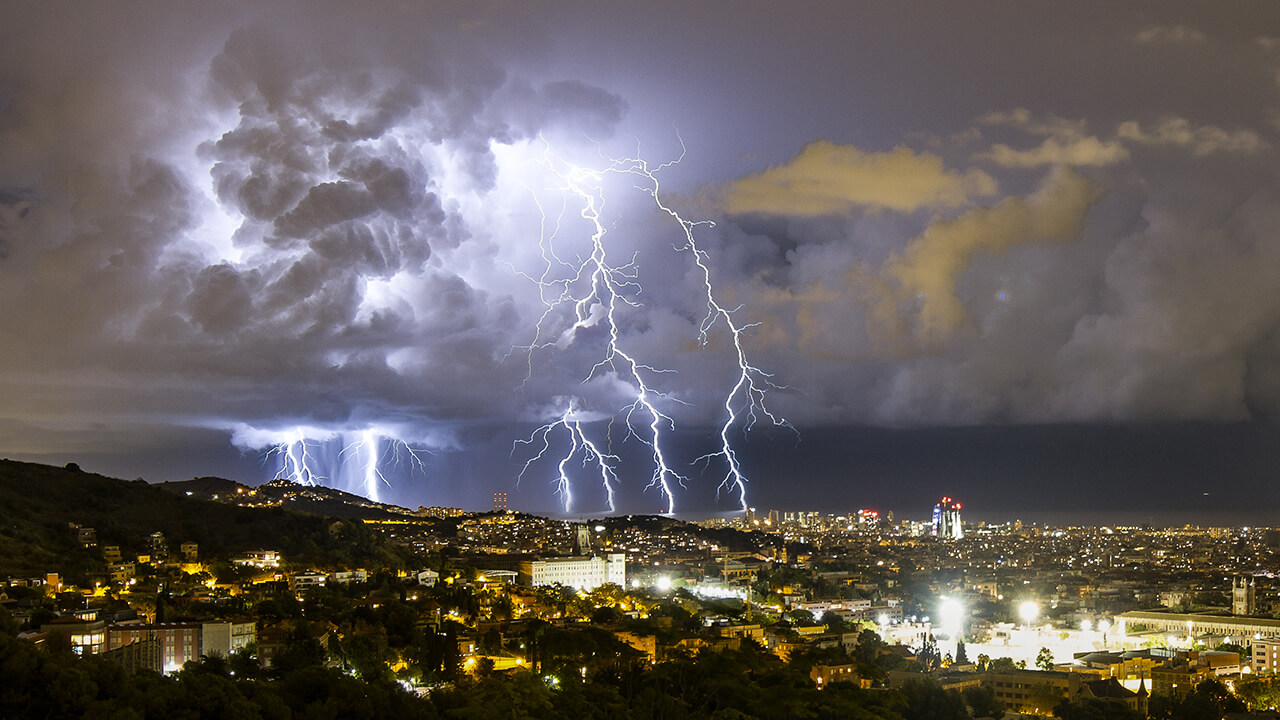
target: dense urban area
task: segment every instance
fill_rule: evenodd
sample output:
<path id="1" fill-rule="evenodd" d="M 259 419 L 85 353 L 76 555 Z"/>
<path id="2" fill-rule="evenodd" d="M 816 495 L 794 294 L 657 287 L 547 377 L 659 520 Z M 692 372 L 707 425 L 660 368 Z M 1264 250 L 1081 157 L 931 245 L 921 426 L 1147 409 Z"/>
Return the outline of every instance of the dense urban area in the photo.
<path id="1" fill-rule="evenodd" d="M 488 513 L 436 507 L 408 511 L 327 489 L 277 481 L 255 488 L 210 478 L 154 486 L 4 460 L 0 465 L 5 500 L 0 597 L 0 714 L 6 717 L 895 718 L 913 720 L 980 717 L 1169 718 L 1275 717 L 1280 701 L 1280 582 L 1280 531 L 1267 528 L 1055 527 L 967 522 L 956 498 L 925 500 L 911 519 L 851 506 L 846 512 L 751 511 L 734 518 L 691 523 L 653 515 L 558 521 L 510 511 L 501 492 Z"/>

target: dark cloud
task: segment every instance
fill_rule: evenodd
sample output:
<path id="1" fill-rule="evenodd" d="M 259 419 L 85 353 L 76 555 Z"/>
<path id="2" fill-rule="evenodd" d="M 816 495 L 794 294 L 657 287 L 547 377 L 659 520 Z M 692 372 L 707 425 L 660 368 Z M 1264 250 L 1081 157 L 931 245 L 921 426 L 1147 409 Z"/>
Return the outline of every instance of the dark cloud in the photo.
<path id="1" fill-rule="evenodd" d="M 804 427 L 1263 420 L 1280 413 L 1280 255 L 1275 110 L 1280 104 L 1273 15 L 1247 2 L 1232 17 L 1180 2 L 1146 10 L 1022 2 L 986 20 L 941 4 L 927 23 L 907 9 L 654 4 L 583 13 L 568 4 L 218 4 L 194 9 L 155 4 L 106 9 L 77 2 L 17 8 L 0 33 L 0 158 L 0 444 L 36 457 L 57 446 L 144 449 L 188 437 L 163 425 L 237 437 L 247 445 L 300 426 L 329 435 L 377 426 L 474 459 L 439 462 L 507 483 L 521 464 L 497 449 L 570 400 L 593 418 L 614 417 L 632 387 L 624 367 L 598 364 L 610 343 L 600 302 L 543 311 L 573 274 L 544 248 L 574 262 L 592 255 L 579 197 L 547 165 L 603 167 L 623 154 L 683 162 L 662 169 L 662 201 L 690 218 L 718 222 L 694 227 L 720 301 L 744 327 L 745 348 L 778 385 L 774 408 Z M 664 412 L 700 433 L 720 422 L 738 359 L 722 317 L 700 338 L 707 313 L 703 277 L 680 226 L 655 208 L 644 178 L 614 173 L 600 179 L 611 262 L 630 280 L 614 315 L 625 346 L 642 360 Z M 151 441 L 119 440 L 129 426 Z"/>

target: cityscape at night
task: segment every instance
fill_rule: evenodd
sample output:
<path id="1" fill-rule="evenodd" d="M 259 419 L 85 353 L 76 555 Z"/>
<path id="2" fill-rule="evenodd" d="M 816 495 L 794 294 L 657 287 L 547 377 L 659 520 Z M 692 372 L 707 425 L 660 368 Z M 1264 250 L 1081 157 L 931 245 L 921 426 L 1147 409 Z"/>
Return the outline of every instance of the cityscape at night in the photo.
<path id="1" fill-rule="evenodd" d="M 202 2 L 54 0 L 5 6 L 0 36 L 0 718 L 772 718 L 1217 720 L 1280 715 L 1280 11 L 1268 0 L 1131 2 L 645 2 L 594 7 L 566 0 Z"/>

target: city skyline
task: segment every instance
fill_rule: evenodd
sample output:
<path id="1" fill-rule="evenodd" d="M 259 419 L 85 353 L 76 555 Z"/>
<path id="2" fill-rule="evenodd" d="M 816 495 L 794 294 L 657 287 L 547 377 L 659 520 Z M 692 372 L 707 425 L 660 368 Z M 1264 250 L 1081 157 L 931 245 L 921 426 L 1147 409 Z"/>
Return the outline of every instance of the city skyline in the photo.
<path id="1" fill-rule="evenodd" d="M 288 475 L 404 505 L 489 506 L 493 492 L 509 492 L 512 507 L 571 515 L 731 512 L 830 501 L 924 515 L 943 494 L 961 498 L 974 517 L 1095 517 L 1258 524 L 1280 503 L 1280 324 L 1277 147 L 1280 142 L 1280 21 L 1266 3 L 1146 5 L 999 3 L 981 8 L 824 4 L 653 3 L 585 14 L 569 3 L 436 6 L 221 3 L 199 8 L 70 4 L 12 9 L 0 44 L 0 455 L 161 482 L 214 474 L 250 484 Z"/>

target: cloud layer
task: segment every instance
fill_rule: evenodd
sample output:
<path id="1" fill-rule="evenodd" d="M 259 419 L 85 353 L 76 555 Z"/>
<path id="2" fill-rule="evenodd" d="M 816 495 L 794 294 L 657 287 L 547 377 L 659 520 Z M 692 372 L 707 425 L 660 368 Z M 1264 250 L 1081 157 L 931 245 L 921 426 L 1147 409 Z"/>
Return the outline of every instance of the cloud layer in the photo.
<path id="1" fill-rule="evenodd" d="M 701 224 L 694 227 L 722 303 L 748 331 L 746 350 L 777 381 L 776 408 L 798 426 L 1251 420 L 1280 414 L 1280 188 L 1276 159 L 1280 28 L 1198 12 L 1147 15 L 1092 11 L 1080 17 L 1032 2 L 988 26 L 940 7 L 934 23 L 891 9 L 791 10 L 662 4 L 585 15 L 568 3 L 536 9 L 500 2 L 452 6 L 232 3 L 177 9 L 161 4 L 107 10 L 88 3 L 17 8 L 0 34 L 0 451 L 41 457 L 68 447 L 157 453 L 184 432 L 212 432 L 251 445 L 304 426 L 319 434 L 378 428 L 448 454 L 484 448 L 476 470 L 508 484 L 518 463 L 493 452 L 572 400 L 599 427 L 627 400 L 626 379 L 607 368 L 585 382 L 607 342 L 599 308 L 547 315 L 552 337 L 535 337 L 550 279 L 570 271 L 545 249 L 579 260 L 592 252 L 580 202 L 548 168 L 548 157 L 585 167 L 659 146 L 652 161 L 684 160 L 663 170 L 663 201 Z M 737 357 L 721 326 L 700 342 L 705 280 L 678 227 L 631 176 L 602 179 L 612 260 L 638 282 L 618 316 L 621 337 L 656 373 L 666 412 L 695 435 L 720 422 Z M 1063 42 L 1044 42 L 1045 12 Z"/>

